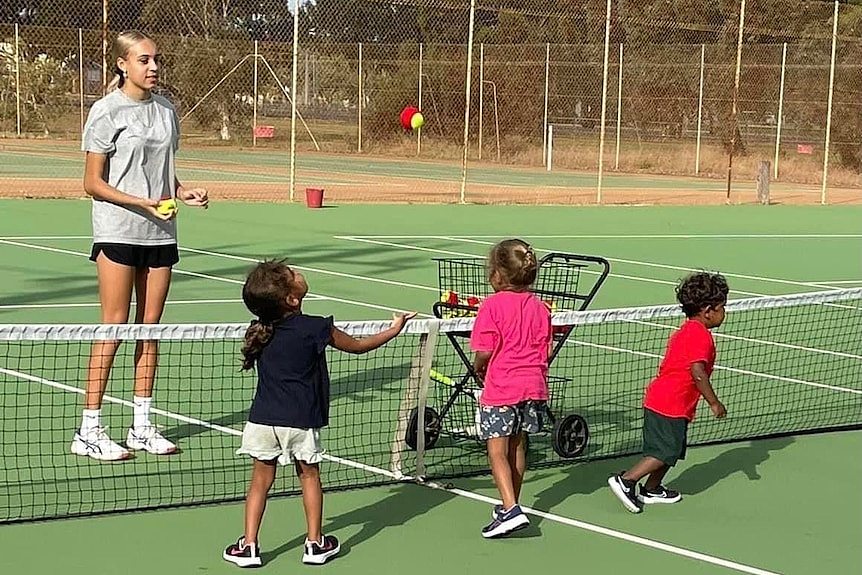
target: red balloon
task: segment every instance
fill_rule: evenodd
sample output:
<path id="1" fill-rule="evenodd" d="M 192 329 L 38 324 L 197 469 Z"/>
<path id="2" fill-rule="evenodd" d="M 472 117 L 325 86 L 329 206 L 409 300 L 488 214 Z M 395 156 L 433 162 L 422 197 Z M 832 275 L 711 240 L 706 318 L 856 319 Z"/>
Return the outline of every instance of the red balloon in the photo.
<path id="1" fill-rule="evenodd" d="M 404 108 L 400 115 L 400 122 L 402 126 L 405 130 L 412 130 L 411 121 L 413 115 L 419 112 L 418 108 L 411 105 Z"/>

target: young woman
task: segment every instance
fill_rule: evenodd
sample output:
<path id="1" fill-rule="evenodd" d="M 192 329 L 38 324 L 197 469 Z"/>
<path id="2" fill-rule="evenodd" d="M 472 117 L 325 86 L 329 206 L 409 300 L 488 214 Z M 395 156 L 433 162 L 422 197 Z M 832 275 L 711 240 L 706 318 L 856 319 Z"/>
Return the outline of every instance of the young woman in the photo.
<path id="1" fill-rule="evenodd" d="M 152 39 L 141 32 L 128 31 L 120 34 L 114 41 L 115 77 L 106 96 L 93 105 L 85 127 L 82 148 L 86 152 L 84 189 L 92 198 L 93 247 L 90 260 L 96 262 L 102 322 L 114 324 L 128 322 L 133 289 L 136 296 L 135 323 L 159 323 L 171 280 L 171 270 L 178 260 L 175 209 L 159 205 L 178 199 L 187 205 L 206 208 L 209 200 L 205 189 L 185 189 L 175 176 L 175 155 L 178 147 L 179 129 L 175 109 L 168 100 L 152 93 L 158 81 L 160 56 Z M 160 455 L 174 453 L 176 446 L 160 434 L 149 418 L 158 354 L 157 341 L 137 341 L 135 350 L 134 417 L 123 447 L 110 438 L 101 423 L 100 409 L 119 341 L 100 341 L 94 343 L 89 363 L 82 423 L 71 444 L 72 453 L 100 460 L 121 460 L 131 457 L 130 450 L 143 450 Z"/>

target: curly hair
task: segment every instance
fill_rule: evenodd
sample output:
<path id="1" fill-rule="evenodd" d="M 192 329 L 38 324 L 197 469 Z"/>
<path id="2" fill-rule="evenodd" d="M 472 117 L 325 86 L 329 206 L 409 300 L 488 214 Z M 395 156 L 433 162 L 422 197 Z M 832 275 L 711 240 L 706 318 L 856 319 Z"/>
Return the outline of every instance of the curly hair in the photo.
<path id="1" fill-rule="evenodd" d="M 252 368 L 273 336 L 275 322 L 282 318 L 289 312 L 287 300 L 293 288 L 295 274 L 283 260 L 269 260 L 260 263 L 250 271 L 242 288 L 242 298 L 249 311 L 257 317 L 247 329 L 241 351 L 243 357 L 242 370 L 248 370 Z"/>
<path id="2" fill-rule="evenodd" d="M 509 239 L 500 242 L 493 247 L 488 255 L 487 268 L 489 280 L 495 273 L 505 283 L 513 288 L 525 290 L 535 282 L 538 270 L 538 263 L 534 252 L 530 245 L 519 239 Z"/>
<path id="3" fill-rule="evenodd" d="M 676 289 L 676 298 L 686 316 L 690 318 L 695 316 L 705 309 L 713 308 L 726 303 L 729 289 L 726 279 L 721 274 L 705 272 L 698 272 L 690 275 L 683 279 Z"/>

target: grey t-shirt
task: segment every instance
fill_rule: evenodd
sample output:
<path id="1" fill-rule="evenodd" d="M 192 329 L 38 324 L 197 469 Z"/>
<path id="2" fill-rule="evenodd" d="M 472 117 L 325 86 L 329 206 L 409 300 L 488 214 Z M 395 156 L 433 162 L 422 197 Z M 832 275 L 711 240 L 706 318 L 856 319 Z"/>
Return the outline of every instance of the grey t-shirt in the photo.
<path id="1" fill-rule="evenodd" d="M 135 101 L 118 88 L 96 102 L 90 110 L 83 137 L 82 151 L 107 155 L 104 179 L 110 186 L 130 195 L 158 200 L 175 197 L 175 155 L 178 148 L 179 127 L 174 106 L 166 99 L 155 94 L 147 101 Z M 117 243 L 139 245 L 163 245 L 177 243 L 176 220 L 162 221 L 137 208 L 93 199 L 92 209 L 93 243 Z"/>

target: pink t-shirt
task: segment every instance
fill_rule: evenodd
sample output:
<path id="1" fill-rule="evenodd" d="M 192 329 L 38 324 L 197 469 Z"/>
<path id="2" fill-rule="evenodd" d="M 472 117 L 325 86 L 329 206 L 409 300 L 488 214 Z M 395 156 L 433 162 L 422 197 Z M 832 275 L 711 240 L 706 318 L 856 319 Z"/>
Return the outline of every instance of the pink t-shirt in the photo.
<path id="1" fill-rule="evenodd" d="M 488 352 L 492 354 L 487 370 L 480 402 L 488 406 L 501 406 L 514 405 L 527 400 L 548 400 L 547 382 L 549 350 L 552 338 L 551 317 L 547 306 L 530 292 L 501 291 L 489 296 L 480 305 L 470 340 L 471 349 L 475 352 Z"/>

